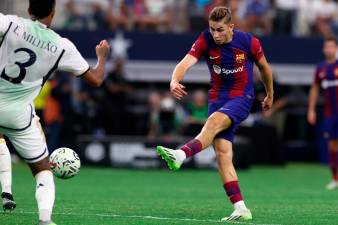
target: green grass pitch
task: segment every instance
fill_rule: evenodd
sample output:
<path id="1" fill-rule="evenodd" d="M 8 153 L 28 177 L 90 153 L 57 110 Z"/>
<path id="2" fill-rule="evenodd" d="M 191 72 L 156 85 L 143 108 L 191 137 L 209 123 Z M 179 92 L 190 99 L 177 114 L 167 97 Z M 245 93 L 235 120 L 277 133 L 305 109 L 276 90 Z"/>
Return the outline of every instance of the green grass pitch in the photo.
<path id="1" fill-rule="evenodd" d="M 57 192 L 53 218 L 58 225 L 69 225 L 82 224 L 87 225 L 110 224 L 148 224 L 152 225 L 165 224 L 180 224 L 184 225 L 207 224 L 222 224 L 219 219 L 232 212 L 232 206 L 229 204 L 216 170 L 183 170 L 176 172 L 169 171 L 165 169 L 157 170 L 131 170 L 104 168 L 82 168 L 78 176 L 69 180 L 62 180 L 55 178 Z M 338 224 L 338 190 L 328 191 L 324 188 L 330 177 L 327 166 L 315 165 L 293 164 L 285 167 L 255 167 L 246 171 L 239 171 L 241 188 L 247 203 L 253 214 L 254 219 L 249 222 L 241 223 L 235 222 L 226 224 L 245 224 L 249 225 L 278 224 L 299 225 L 297 224 L 330 225 Z M 35 184 L 26 165 L 16 164 L 13 167 L 13 186 L 14 196 L 17 203 L 17 209 L 12 213 L 0 213 L 0 224 L 6 225 L 19 224 L 37 224 L 37 208 L 34 196 Z"/>

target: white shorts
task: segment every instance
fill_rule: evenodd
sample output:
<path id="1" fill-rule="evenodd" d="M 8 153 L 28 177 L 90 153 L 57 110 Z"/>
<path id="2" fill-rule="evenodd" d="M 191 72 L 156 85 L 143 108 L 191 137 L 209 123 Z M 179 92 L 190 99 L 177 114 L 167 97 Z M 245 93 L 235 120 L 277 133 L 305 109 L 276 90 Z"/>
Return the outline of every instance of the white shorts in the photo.
<path id="1" fill-rule="evenodd" d="M 0 126 L 0 134 L 6 135 L 15 148 L 19 155 L 28 163 L 32 163 L 37 162 L 48 156 L 49 154 L 46 142 L 45 136 L 41 127 L 39 120 L 39 118 L 35 113 L 33 108 L 32 113 L 31 121 L 29 126 L 24 129 L 17 130 L 13 129 L 4 128 Z"/>

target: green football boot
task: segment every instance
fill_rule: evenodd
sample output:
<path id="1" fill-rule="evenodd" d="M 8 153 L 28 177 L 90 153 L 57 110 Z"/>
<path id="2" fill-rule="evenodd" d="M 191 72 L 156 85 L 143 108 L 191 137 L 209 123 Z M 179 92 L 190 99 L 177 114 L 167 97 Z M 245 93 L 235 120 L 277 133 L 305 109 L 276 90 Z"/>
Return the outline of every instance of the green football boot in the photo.
<path id="1" fill-rule="evenodd" d="M 183 162 L 183 160 L 180 160 L 177 153 L 177 150 L 170 149 L 162 146 L 157 146 L 156 151 L 161 158 L 165 160 L 167 163 L 168 167 L 172 170 L 179 170 Z"/>

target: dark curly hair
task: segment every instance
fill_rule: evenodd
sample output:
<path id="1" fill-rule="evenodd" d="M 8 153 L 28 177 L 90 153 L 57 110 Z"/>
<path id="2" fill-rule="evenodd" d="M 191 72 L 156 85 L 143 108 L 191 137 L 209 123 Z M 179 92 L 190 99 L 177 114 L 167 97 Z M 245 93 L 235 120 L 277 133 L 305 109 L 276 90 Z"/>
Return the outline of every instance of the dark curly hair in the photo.
<path id="1" fill-rule="evenodd" d="M 41 19 L 46 17 L 49 16 L 53 9 L 55 5 L 55 0 L 29 0 L 29 12 L 37 19 Z"/>

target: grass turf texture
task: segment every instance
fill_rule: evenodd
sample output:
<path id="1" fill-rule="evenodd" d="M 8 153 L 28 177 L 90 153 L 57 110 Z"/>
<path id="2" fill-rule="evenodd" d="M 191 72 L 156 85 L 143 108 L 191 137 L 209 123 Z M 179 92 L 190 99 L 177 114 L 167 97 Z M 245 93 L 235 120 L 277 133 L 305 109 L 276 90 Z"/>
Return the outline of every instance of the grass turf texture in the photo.
<path id="1" fill-rule="evenodd" d="M 78 176 L 69 180 L 62 180 L 55 178 L 57 194 L 53 219 L 58 225 L 67 224 L 96 224 L 148 224 L 185 224 L 222 224 L 219 219 L 232 213 L 232 208 L 227 199 L 216 171 L 212 170 L 183 170 L 176 172 L 165 170 L 132 170 L 92 168 L 82 168 Z M 329 171 L 327 167 L 316 165 L 297 165 L 282 167 L 255 167 L 246 171 L 239 171 L 241 188 L 247 203 L 253 214 L 254 219 L 248 222 L 240 223 L 236 222 L 227 224 L 318 224 L 338 224 L 338 190 L 332 191 L 325 190 L 325 185 L 329 180 Z M 27 166 L 19 164 L 13 166 L 13 186 L 14 196 L 17 203 L 17 209 L 12 213 L 0 213 L 0 224 L 37 224 L 37 209 L 34 196 L 35 190 L 35 185 Z"/>

